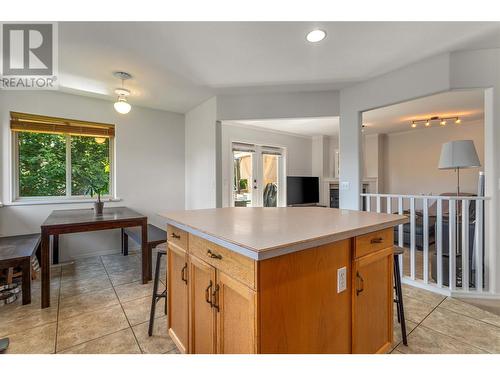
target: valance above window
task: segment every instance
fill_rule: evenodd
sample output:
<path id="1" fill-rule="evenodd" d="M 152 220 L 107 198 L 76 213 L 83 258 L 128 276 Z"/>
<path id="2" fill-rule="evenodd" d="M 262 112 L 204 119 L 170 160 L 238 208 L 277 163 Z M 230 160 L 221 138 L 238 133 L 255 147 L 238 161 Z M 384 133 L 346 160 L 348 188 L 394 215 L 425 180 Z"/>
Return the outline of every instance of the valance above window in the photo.
<path id="1" fill-rule="evenodd" d="M 101 123 L 53 117 L 15 112 L 10 112 L 11 119 L 10 124 L 11 130 L 17 132 L 31 132 L 57 134 L 64 134 L 95 137 L 115 137 L 115 128 L 113 124 Z"/>

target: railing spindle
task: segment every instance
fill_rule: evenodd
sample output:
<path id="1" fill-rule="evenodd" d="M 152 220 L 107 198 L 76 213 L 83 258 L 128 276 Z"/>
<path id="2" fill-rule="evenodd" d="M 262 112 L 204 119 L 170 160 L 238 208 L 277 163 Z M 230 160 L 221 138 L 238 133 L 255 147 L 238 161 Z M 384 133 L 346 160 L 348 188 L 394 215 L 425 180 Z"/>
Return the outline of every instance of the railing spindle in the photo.
<path id="1" fill-rule="evenodd" d="M 376 211 L 377 213 L 381 213 L 381 198 L 382 197 L 378 196 L 376 198 Z"/>
<path id="2" fill-rule="evenodd" d="M 462 258 L 462 288 L 465 292 L 469 290 L 469 201 L 465 200 L 461 201 L 462 210 L 461 214 L 462 228 L 461 254 Z"/>
<path id="3" fill-rule="evenodd" d="M 457 201 L 453 199 L 449 199 L 449 213 L 448 217 L 449 237 L 449 249 L 448 253 L 449 273 L 449 290 L 456 290 L 456 244 L 457 246 L 456 237 L 456 205 Z"/>
<path id="4" fill-rule="evenodd" d="M 415 236 L 416 226 L 415 203 L 415 198 L 410 198 L 410 276 L 412 280 L 415 280 L 416 276 L 416 241 Z"/>
<path id="5" fill-rule="evenodd" d="M 476 291 L 482 292 L 483 288 L 483 245 L 484 241 L 483 234 L 484 233 L 483 226 L 484 225 L 483 218 L 483 200 L 476 200 L 476 222 L 475 247 L 476 251 L 475 256 L 476 261 L 475 268 L 475 283 Z"/>
<path id="6" fill-rule="evenodd" d="M 371 206 L 370 208 L 371 204 L 371 196 L 366 196 L 366 211 L 368 212 L 372 211 L 370 210 Z"/>
<path id="7" fill-rule="evenodd" d="M 424 198 L 423 201 L 423 279 L 424 283 L 428 284 L 429 280 L 429 227 L 428 198 Z"/>
<path id="8" fill-rule="evenodd" d="M 392 197 L 387 197 L 386 204 L 387 207 L 386 212 L 390 214 L 391 212 L 392 214 Z"/>
<path id="9" fill-rule="evenodd" d="M 437 212 L 436 210 L 437 220 L 436 244 L 437 272 L 437 286 L 442 288 L 443 284 L 442 282 L 443 278 L 443 265 L 442 242 L 442 228 L 443 230 L 442 223 L 442 200 L 438 198 L 437 203 Z"/>

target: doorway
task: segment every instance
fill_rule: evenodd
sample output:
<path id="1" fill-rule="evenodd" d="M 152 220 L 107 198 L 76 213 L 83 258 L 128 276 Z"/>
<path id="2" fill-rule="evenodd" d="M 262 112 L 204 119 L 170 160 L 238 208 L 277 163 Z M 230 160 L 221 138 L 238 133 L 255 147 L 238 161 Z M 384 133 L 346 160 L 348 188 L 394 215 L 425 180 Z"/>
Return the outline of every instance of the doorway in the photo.
<path id="1" fill-rule="evenodd" d="M 285 149 L 278 147 L 233 142 L 232 145 L 232 177 L 231 206 L 236 207 L 277 207 L 285 205 L 285 188 L 284 184 L 285 176 Z"/>

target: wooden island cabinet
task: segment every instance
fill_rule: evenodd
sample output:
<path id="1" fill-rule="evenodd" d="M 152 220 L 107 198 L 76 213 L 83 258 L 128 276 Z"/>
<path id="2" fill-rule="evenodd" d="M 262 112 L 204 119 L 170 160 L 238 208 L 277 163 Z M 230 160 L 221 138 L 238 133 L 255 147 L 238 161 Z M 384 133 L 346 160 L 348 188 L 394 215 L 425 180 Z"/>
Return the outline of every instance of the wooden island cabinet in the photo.
<path id="1" fill-rule="evenodd" d="M 357 227 L 339 235 L 328 228 L 330 235 L 299 242 L 294 235 L 282 246 L 266 246 L 283 240 L 262 241 L 262 237 L 253 243 L 242 237 L 238 240 L 230 234 L 209 225 L 203 226 L 204 220 L 220 225 L 238 224 L 237 216 L 250 208 L 187 211 L 164 214 L 169 219 L 167 248 L 168 322 L 169 334 L 182 353 L 210 354 L 239 353 L 385 353 L 392 343 L 393 226 L 407 221 L 403 216 L 383 214 L 380 218 L 369 213 L 349 211 L 349 219 L 327 209 L 315 208 L 316 212 L 304 211 L 305 221 L 309 215 L 326 214 L 332 219 L 351 221 L 360 214 L 364 220 L 354 220 Z M 292 222 L 297 212 L 286 213 L 288 224 L 281 223 L 281 229 L 296 225 Z M 343 225 L 333 225 L 339 231 Z M 259 220 L 267 220 L 261 214 Z M 247 223 L 251 229 L 256 227 Z"/>

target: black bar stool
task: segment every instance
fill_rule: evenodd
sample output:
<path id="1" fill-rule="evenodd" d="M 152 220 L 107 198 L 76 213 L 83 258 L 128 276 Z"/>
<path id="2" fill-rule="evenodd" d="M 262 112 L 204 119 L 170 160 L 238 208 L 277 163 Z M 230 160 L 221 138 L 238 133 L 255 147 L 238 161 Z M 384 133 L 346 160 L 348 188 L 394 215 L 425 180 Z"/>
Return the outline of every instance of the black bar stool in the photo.
<path id="1" fill-rule="evenodd" d="M 165 314 L 167 314 L 167 286 L 162 293 L 158 293 L 158 288 L 160 273 L 161 259 L 163 255 L 167 255 L 165 250 L 158 250 L 157 255 L 156 266 L 155 271 L 153 291 L 149 325 L 148 334 L 151 337 L 153 333 L 153 328 L 155 316 L 156 303 L 162 298 L 165 298 Z"/>
<path id="2" fill-rule="evenodd" d="M 397 314 L 398 322 L 400 323 L 403 342 L 404 345 L 407 346 L 406 323 L 404 315 L 404 310 L 402 289 L 401 284 L 401 276 L 399 262 L 399 256 L 404 254 L 404 248 L 398 246 L 394 246 L 394 288 L 396 297 L 394 300 L 397 306 Z"/>

